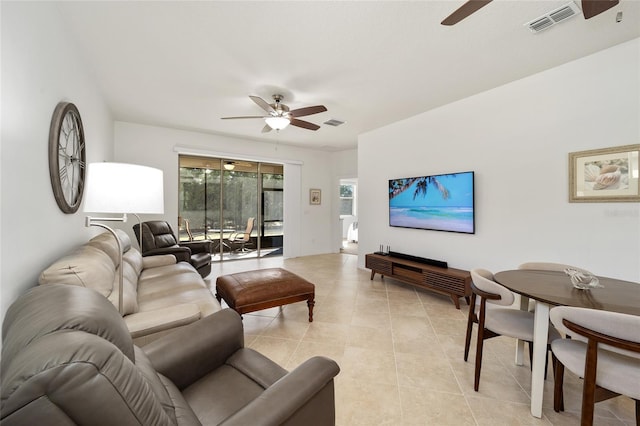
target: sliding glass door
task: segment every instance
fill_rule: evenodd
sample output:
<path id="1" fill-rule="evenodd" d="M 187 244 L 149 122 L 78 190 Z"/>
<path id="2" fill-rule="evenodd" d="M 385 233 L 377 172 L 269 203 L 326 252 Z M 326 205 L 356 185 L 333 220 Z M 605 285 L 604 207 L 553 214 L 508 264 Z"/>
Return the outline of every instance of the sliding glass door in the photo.
<path id="1" fill-rule="evenodd" d="M 214 260 L 225 260 L 261 256 L 269 254 L 281 254 L 283 241 L 283 165 L 270 164 L 240 160 L 189 156 L 180 156 L 179 210 L 180 240 L 197 240 L 208 239 L 215 242 Z"/>
<path id="2" fill-rule="evenodd" d="M 284 207 L 284 191 L 283 187 L 284 181 L 283 167 L 274 165 L 262 165 L 261 170 L 261 205 L 262 217 L 260 234 L 261 236 L 261 247 L 268 249 L 273 249 L 275 253 L 282 254 L 283 242 L 283 227 L 284 221 L 283 217 Z"/>
<path id="3" fill-rule="evenodd" d="M 242 161 L 224 161 L 228 168 L 223 171 L 223 183 L 221 195 L 223 202 L 221 213 L 221 222 L 223 226 L 223 232 L 225 240 L 221 249 L 223 256 L 226 249 L 232 254 L 239 250 L 243 255 L 253 250 L 259 250 L 259 245 L 257 240 L 258 232 L 256 225 L 259 216 L 258 195 L 258 163 Z M 230 169 L 231 164 L 234 168 Z"/>

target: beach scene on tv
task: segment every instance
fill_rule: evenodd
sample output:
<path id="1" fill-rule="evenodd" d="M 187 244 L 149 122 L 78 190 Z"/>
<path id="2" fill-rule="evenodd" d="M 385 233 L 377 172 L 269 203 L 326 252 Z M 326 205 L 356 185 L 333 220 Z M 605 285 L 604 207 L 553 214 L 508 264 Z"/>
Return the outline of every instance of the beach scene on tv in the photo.
<path id="1" fill-rule="evenodd" d="M 389 180 L 389 222 L 390 226 L 468 233 L 474 233 L 474 205 L 473 172 L 447 174 Z"/>

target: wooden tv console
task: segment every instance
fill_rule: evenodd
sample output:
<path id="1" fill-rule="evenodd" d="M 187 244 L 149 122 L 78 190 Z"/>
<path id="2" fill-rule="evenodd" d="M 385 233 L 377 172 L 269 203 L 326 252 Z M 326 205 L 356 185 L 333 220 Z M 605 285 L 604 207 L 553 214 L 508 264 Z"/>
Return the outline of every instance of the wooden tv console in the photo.
<path id="1" fill-rule="evenodd" d="M 468 271 L 451 268 L 443 268 L 387 255 L 375 254 L 365 254 L 365 267 L 371 270 L 371 280 L 373 280 L 375 273 L 379 273 L 382 277 L 386 276 L 418 287 L 450 296 L 457 309 L 460 309 L 459 298 L 464 297 L 469 304 L 471 293 L 471 275 Z"/>

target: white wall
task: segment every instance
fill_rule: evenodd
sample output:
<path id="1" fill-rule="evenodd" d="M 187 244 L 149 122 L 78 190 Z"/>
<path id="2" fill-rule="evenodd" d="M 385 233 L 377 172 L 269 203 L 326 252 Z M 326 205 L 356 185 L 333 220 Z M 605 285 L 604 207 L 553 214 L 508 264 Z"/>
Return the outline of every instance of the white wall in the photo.
<path id="1" fill-rule="evenodd" d="M 358 147 L 360 266 L 364 266 L 364 253 L 376 251 L 380 244 L 390 245 L 392 250 L 447 261 L 450 266 L 466 269 L 484 267 L 495 271 L 515 268 L 524 261 L 554 261 L 582 266 L 598 274 L 640 282 L 640 208 L 638 203 L 568 203 L 568 152 L 640 143 L 640 40 L 636 39 L 590 56 L 359 136 Z M 476 179 L 476 235 L 388 227 L 388 179 L 474 170 Z"/>
<path id="2" fill-rule="evenodd" d="M 81 211 L 71 215 L 64 214 L 58 208 L 54 199 L 49 178 L 48 159 L 48 140 L 51 117 L 57 103 L 64 100 L 75 103 L 80 112 L 86 137 L 86 153 L 88 161 L 101 161 L 112 158 L 112 118 L 92 78 L 91 73 L 76 53 L 75 41 L 66 31 L 64 23 L 55 5 L 48 3 L 14 2 L 1 2 L 1 102 L 2 108 L 1 151 L 0 288 L 2 316 L 18 295 L 36 284 L 39 273 L 61 254 L 91 237 L 95 232 L 84 227 L 84 216 Z"/>
<path id="3" fill-rule="evenodd" d="M 341 173 L 345 169 L 343 154 L 301 148 L 278 144 L 259 142 L 225 136 L 122 122 L 115 122 L 115 157 L 118 161 L 134 163 L 160 168 L 164 171 L 165 195 L 165 213 L 162 217 L 177 230 L 178 202 L 178 153 L 174 148 L 181 147 L 191 149 L 193 153 L 207 154 L 226 153 L 230 158 L 251 159 L 279 162 L 301 162 L 300 173 L 299 201 L 292 203 L 285 193 L 285 207 L 287 213 L 299 218 L 299 227 L 293 219 L 285 222 L 285 239 L 296 239 L 295 243 L 290 246 L 285 242 L 285 249 L 289 248 L 286 257 L 292 257 L 332 252 L 336 252 L 340 247 L 332 243 L 332 236 L 336 231 L 338 224 L 333 218 L 333 211 L 337 209 L 337 201 L 334 200 L 336 173 Z M 309 205 L 309 188 L 320 188 L 322 192 L 322 205 Z M 130 224 L 122 229 L 133 235 Z M 141 219 L 146 220 L 161 218 L 149 216 Z"/>

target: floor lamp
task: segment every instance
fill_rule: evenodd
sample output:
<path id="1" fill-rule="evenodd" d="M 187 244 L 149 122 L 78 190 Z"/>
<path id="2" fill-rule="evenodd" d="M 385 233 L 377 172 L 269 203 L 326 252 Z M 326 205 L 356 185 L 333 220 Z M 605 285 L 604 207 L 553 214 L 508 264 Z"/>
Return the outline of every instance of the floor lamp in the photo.
<path id="1" fill-rule="evenodd" d="M 109 231 L 116 239 L 119 257 L 118 296 L 118 310 L 123 315 L 123 288 L 124 282 L 122 249 L 120 240 L 114 230 L 102 222 L 127 222 L 127 213 L 134 214 L 164 214 L 163 185 L 163 172 L 158 169 L 138 165 L 121 163 L 104 162 L 88 164 L 86 187 L 85 191 L 84 212 L 107 214 L 121 214 L 121 216 L 113 217 L 98 217 L 86 216 L 85 227 L 97 226 Z"/>

